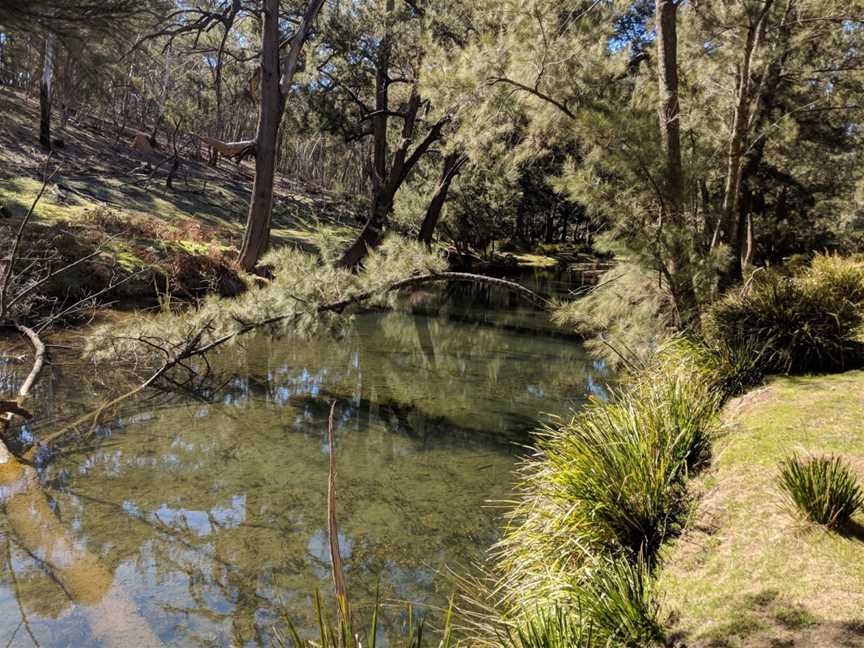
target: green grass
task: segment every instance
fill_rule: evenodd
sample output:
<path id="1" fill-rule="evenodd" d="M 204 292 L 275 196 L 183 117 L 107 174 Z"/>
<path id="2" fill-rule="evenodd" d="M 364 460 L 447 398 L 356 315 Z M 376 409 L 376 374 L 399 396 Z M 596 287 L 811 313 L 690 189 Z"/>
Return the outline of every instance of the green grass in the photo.
<path id="1" fill-rule="evenodd" d="M 712 468 L 697 480 L 702 496 L 686 534 L 663 552 L 658 587 L 664 594 L 664 608 L 678 618 L 675 631 L 684 635 L 687 646 L 767 646 L 794 639 L 797 645 L 834 646 L 855 638 L 854 629 L 864 623 L 864 544 L 860 517 L 854 517 L 851 526 L 842 533 L 828 533 L 819 527 L 803 525 L 790 514 L 777 484 L 777 465 L 793 453 L 842 456 L 859 478 L 864 474 L 864 371 L 825 376 L 776 378 L 767 386 L 729 403 L 723 413 L 723 436 L 716 444 Z"/>

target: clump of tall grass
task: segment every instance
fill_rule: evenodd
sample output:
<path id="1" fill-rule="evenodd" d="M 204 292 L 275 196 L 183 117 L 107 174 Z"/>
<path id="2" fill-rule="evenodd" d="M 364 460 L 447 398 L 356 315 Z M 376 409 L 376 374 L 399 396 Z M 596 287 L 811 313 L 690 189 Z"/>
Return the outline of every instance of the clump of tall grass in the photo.
<path id="1" fill-rule="evenodd" d="M 654 591 L 649 565 L 642 559 L 631 560 L 619 559 L 603 559 L 587 572 L 584 584 L 578 592 L 579 609 L 583 618 L 593 632 L 596 645 L 641 648 L 664 643 L 665 635 L 659 619 L 660 607 Z"/>
<path id="2" fill-rule="evenodd" d="M 714 398 L 721 402 L 738 395 L 750 388 L 761 383 L 765 377 L 763 356 L 766 352 L 765 346 L 757 346 L 753 340 L 745 340 L 735 345 L 712 344 L 701 337 L 692 336 L 672 338 L 664 344 L 659 355 L 666 363 L 675 363 L 691 372 L 692 379 L 702 381 L 709 393 L 714 394 Z"/>
<path id="3" fill-rule="evenodd" d="M 803 460 L 796 454 L 782 462 L 780 466 L 779 484 L 791 504 L 808 519 L 818 524 L 833 528 L 847 523 L 854 514 L 864 508 L 864 493 L 849 466 L 838 457 L 816 457 Z"/>
<path id="4" fill-rule="evenodd" d="M 511 648 L 554 648 L 567 646 L 573 648 L 606 648 L 612 646 L 642 648 L 663 644 L 665 635 L 660 619 L 660 606 L 656 595 L 649 565 L 641 558 L 597 556 L 590 559 L 581 571 L 570 576 L 570 580 L 560 590 L 561 597 L 557 600 L 535 601 L 511 608 L 504 612 L 487 607 L 479 638 L 473 640 L 477 645 Z"/>
<path id="5" fill-rule="evenodd" d="M 759 367 L 762 373 L 797 373 L 811 371 L 841 370 L 861 361 L 863 348 L 861 336 L 864 319 L 864 263 L 853 259 L 827 255 L 817 255 L 808 267 L 790 276 L 771 271 L 764 271 L 754 276 L 750 284 L 743 289 L 729 294 L 710 308 L 705 319 L 705 334 L 709 345 L 722 350 L 728 357 L 741 358 L 754 351 L 758 351 Z"/>
<path id="6" fill-rule="evenodd" d="M 572 610 L 560 605 L 553 605 L 543 608 L 539 608 L 533 613 L 528 615 L 514 628 L 508 628 L 497 635 L 497 643 L 503 648 L 591 648 L 596 645 L 596 637 L 591 628 L 586 626 L 580 615 Z"/>
<path id="7" fill-rule="evenodd" d="M 663 541 L 680 529 L 687 502 L 685 479 L 708 460 L 714 418 L 720 401 L 703 382 L 670 363 L 658 362 L 650 371 L 638 377 L 629 389 L 614 393 L 611 402 L 595 400 L 578 415 L 543 430 L 537 453 L 522 466 L 522 497 L 513 512 L 504 538 L 496 548 L 505 577 L 503 588 L 516 599 L 562 600 L 574 574 L 581 573 L 596 555 L 625 556 L 634 561 L 641 557 L 652 565 Z"/>

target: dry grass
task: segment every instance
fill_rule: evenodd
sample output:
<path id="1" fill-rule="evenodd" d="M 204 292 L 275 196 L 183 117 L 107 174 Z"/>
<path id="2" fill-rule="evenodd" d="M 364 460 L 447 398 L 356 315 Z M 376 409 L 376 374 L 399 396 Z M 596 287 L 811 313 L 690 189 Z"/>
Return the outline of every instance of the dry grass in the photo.
<path id="1" fill-rule="evenodd" d="M 688 646 L 864 646 L 864 519 L 857 519 L 839 534 L 804 524 L 789 513 L 776 484 L 778 462 L 793 452 L 841 455 L 861 479 L 864 475 L 864 371 L 829 376 L 775 379 L 769 386 L 729 403 L 724 413 L 727 435 L 717 443 L 714 465 L 698 482 L 703 494 L 688 533 L 669 548 L 659 586 L 676 621 L 675 630 Z"/>

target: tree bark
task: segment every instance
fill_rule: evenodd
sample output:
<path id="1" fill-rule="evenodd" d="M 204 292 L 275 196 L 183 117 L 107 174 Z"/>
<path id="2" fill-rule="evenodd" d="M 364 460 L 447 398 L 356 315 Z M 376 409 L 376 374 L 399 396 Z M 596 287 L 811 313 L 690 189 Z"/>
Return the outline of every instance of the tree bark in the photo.
<path id="1" fill-rule="evenodd" d="M 418 240 L 428 246 L 431 245 L 433 234 L 441 215 L 442 209 L 446 201 L 450 186 L 453 180 L 467 160 L 465 156 L 456 152 L 447 155 L 444 159 L 441 178 L 429 204 L 419 232 Z"/>
<path id="2" fill-rule="evenodd" d="M 728 284 L 742 277 L 742 250 L 743 246 L 742 225 L 736 217 L 739 213 L 742 176 L 745 154 L 745 144 L 751 128 L 752 107 L 754 98 L 752 79 L 752 71 L 755 54 L 759 48 L 763 35 L 767 17 L 774 0 L 766 0 L 762 9 L 757 17 L 749 20 L 744 52 L 737 73 L 735 103 L 727 154 L 727 167 L 721 217 L 721 231 L 723 238 L 732 249 L 733 253 L 732 265 L 724 282 Z"/>
<path id="3" fill-rule="evenodd" d="M 269 245 L 277 146 L 277 138 L 285 101 L 297 67 L 301 50 L 309 34 L 313 22 L 325 0 L 309 0 L 302 20 L 291 39 L 289 51 L 284 60 L 279 61 L 279 0 L 263 0 L 263 17 L 259 119 L 255 140 L 256 163 L 253 190 L 239 260 L 241 267 L 248 272 L 252 270 Z"/>
<path id="4" fill-rule="evenodd" d="M 656 45 L 657 49 L 659 95 L 659 121 L 662 147 L 665 154 L 665 177 L 663 197 L 666 206 L 661 206 L 661 235 L 665 237 L 669 259 L 665 263 L 679 326 L 687 325 L 698 316 L 698 306 L 691 271 L 686 232 L 687 225 L 683 207 L 684 181 L 681 156 L 680 133 L 680 109 L 678 93 L 677 34 L 677 4 L 671 0 L 655 0 L 657 27 Z M 662 257 L 659 262 L 664 265 Z"/>
<path id="5" fill-rule="evenodd" d="M 40 131 L 39 140 L 42 146 L 50 150 L 51 146 L 51 106 L 53 98 L 53 83 L 55 60 L 55 35 L 49 32 L 45 38 L 40 86 Z"/>
<path id="6" fill-rule="evenodd" d="M 270 234 L 276 155 L 276 142 L 283 104 L 279 86 L 279 0 L 264 0 L 262 44 L 259 117 L 256 133 L 256 162 L 253 189 L 239 261 L 244 270 L 251 271 L 267 248 Z"/>

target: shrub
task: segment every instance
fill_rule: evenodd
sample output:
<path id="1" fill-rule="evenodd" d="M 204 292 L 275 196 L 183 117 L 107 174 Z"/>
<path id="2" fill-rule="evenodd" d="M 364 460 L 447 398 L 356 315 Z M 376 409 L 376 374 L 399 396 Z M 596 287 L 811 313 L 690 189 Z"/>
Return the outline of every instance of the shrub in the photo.
<path id="1" fill-rule="evenodd" d="M 810 371 L 841 370 L 861 360 L 862 355 L 861 330 L 864 316 L 864 265 L 854 260 L 833 256 L 816 256 L 808 268 L 789 277 L 770 271 L 756 276 L 748 288 L 726 296 L 709 309 L 705 322 L 705 331 L 708 344 L 719 349 L 728 358 L 740 359 L 751 353 L 756 353 L 762 373 L 797 373 Z"/>
<path id="2" fill-rule="evenodd" d="M 664 539 L 678 531 L 686 505 L 685 478 L 708 459 L 713 422 L 720 400 L 699 380 L 668 363 L 660 364 L 634 382 L 629 391 L 615 393 L 613 402 L 595 401 L 579 415 L 546 429 L 539 444 L 540 452 L 523 466 L 523 498 L 512 514 L 511 523 L 498 548 L 507 588 L 517 599 L 531 598 L 560 601 L 562 587 L 596 555 L 642 556 L 652 564 Z"/>
<path id="3" fill-rule="evenodd" d="M 864 495 L 849 467 L 838 457 L 819 457 L 803 461 L 796 455 L 782 462 L 780 468 L 780 486 L 792 504 L 811 521 L 830 527 L 842 525 L 864 506 Z"/>
<path id="4" fill-rule="evenodd" d="M 578 594 L 580 610 L 587 625 L 592 629 L 597 645 L 640 648 L 663 643 L 665 638 L 662 626 L 658 620 L 660 607 L 653 591 L 649 566 L 640 558 L 635 561 L 618 559 L 601 561 L 590 573 L 586 583 Z"/>

